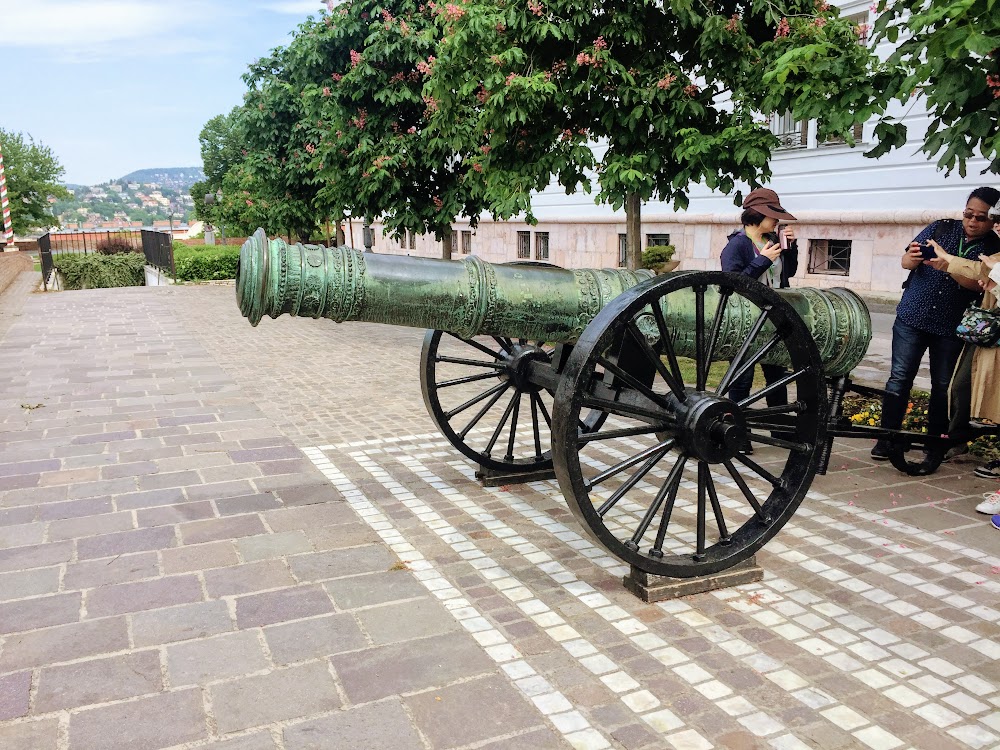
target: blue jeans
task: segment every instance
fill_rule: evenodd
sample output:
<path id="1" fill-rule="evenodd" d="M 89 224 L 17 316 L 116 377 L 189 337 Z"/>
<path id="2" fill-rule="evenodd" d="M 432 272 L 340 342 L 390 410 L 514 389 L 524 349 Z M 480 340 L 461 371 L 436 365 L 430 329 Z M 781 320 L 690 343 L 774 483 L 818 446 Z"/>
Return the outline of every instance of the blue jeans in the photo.
<path id="1" fill-rule="evenodd" d="M 929 353 L 931 388 L 928 411 L 928 434 L 938 435 L 947 433 L 949 421 L 948 412 L 948 387 L 963 345 L 955 335 L 942 336 L 922 331 L 903 322 L 897 318 L 893 326 L 891 372 L 885 388 L 887 395 L 897 396 L 904 400 L 908 399 L 913 382 L 925 351 Z M 884 410 L 882 427 L 897 429 L 901 427 L 903 415 L 899 414 L 898 423 L 887 425 Z M 894 414 L 890 421 L 897 422 Z"/>

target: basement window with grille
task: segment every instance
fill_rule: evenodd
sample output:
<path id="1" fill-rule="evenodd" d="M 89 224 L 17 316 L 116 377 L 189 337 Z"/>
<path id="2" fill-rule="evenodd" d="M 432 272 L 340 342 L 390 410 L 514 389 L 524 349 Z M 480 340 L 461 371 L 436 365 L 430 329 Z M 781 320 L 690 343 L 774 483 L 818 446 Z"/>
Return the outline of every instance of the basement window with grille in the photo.
<path id="1" fill-rule="evenodd" d="M 530 232 L 526 231 L 517 231 L 517 259 L 530 259 Z"/>
<path id="2" fill-rule="evenodd" d="M 848 276 L 850 272 L 850 265 L 852 245 L 852 240 L 822 239 L 810 239 L 809 244 L 809 257 L 808 272 L 814 274 Z"/>
<path id="3" fill-rule="evenodd" d="M 541 261 L 547 261 L 549 258 L 549 232 L 535 232 L 535 259 Z"/>

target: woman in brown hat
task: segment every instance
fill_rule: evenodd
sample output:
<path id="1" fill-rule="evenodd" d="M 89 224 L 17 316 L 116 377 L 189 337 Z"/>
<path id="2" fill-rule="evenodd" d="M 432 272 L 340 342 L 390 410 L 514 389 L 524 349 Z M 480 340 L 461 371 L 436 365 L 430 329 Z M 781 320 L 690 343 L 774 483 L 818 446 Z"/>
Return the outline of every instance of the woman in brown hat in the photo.
<path id="1" fill-rule="evenodd" d="M 779 221 L 794 221 L 795 217 L 781 207 L 778 195 L 771 189 L 759 188 L 750 192 L 745 198 L 741 217 L 742 229 L 729 235 L 727 246 L 722 250 L 721 262 L 723 271 L 747 275 L 773 288 L 789 287 L 789 279 L 796 273 L 798 264 L 798 249 L 793 228 L 786 226 L 782 229 L 780 239 L 777 232 Z M 753 368 L 734 381 L 727 394 L 730 399 L 739 401 L 749 396 L 753 380 Z M 771 383 L 781 378 L 786 373 L 780 366 L 761 364 L 766 382 Z M 776 389 L 765 397 L 769 407 L 787 403 L 787 390 L 783 387 Z M 747 444 L 745 452 L 752 453 L 752 448 Z"/>

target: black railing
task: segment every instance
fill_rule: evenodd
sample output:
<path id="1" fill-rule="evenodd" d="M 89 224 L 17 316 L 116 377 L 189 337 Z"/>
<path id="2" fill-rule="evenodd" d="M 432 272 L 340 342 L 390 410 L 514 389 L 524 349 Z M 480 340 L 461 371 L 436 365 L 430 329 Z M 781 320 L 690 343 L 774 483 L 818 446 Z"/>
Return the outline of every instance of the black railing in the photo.
<path id="1" fill-rule="evenodd" d="M 46 290 L 54 271 L 54 256 L 65 253 L 74 254 L 85 254 L 95 252 L 109 254 L 120 252 L 143 252 L 147 263 L 175 277 L 173 250 L 171 236 L 165 233 L 147 230 L 120 230 L 118 231 L 86 232 L 49 232 L 38 239 L 39 255 L 43 277 L 43 285 Z"/>
<path id="2" fill-rule="evenodd" d="M 168 273 L 171 278 L 176 278 L 172 240 L 170 235 L 161 232 L 146 230 L 141 230 L 141 245 L 148 264 Z"/>

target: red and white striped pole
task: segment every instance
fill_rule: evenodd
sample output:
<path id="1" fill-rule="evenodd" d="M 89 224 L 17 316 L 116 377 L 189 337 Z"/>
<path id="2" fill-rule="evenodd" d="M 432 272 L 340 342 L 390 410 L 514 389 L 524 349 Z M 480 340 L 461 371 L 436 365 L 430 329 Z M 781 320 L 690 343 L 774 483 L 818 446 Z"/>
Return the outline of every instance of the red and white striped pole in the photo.
<path id="1" fill-rule="evenodd" d="M 0 152 L 0 207 L 2 207 L 3 224 L 3 228 L 5 239 L 5 245 L 9 248 L 13 248 L 14 244 L 10 206 L 7 191 L 3 162 L 2 150 Z"/>

